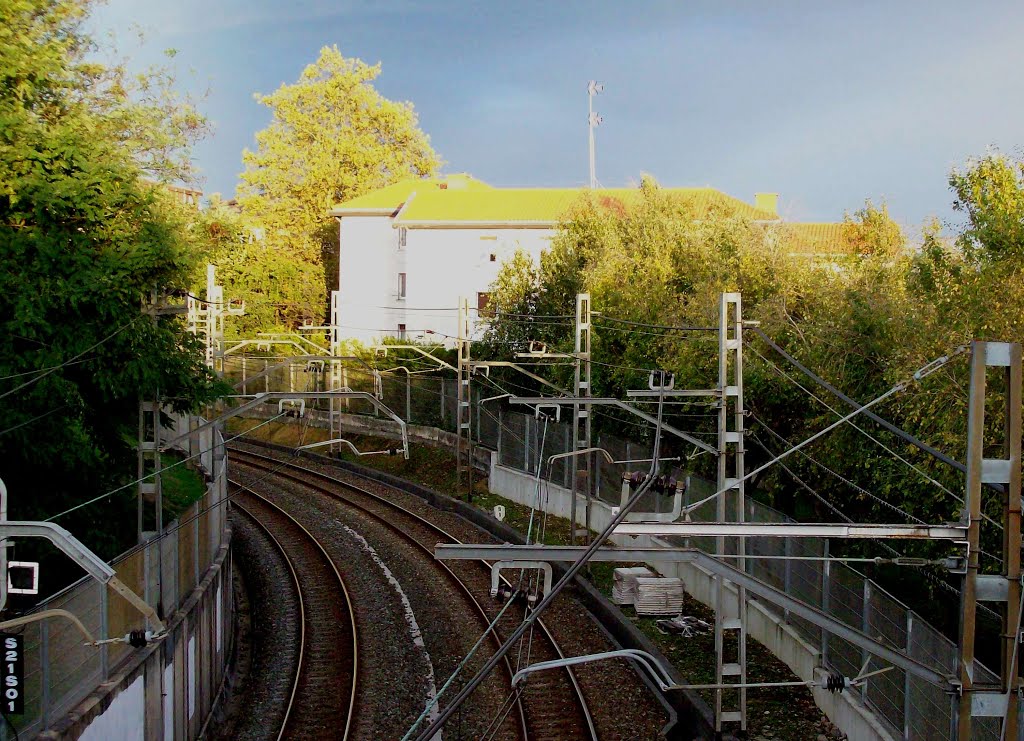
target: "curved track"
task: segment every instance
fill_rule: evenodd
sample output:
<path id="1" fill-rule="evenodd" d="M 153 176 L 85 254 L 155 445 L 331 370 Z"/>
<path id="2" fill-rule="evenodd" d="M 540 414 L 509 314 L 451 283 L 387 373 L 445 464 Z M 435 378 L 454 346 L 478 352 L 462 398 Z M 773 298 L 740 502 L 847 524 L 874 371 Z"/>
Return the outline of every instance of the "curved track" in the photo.
<path id="1" fill-rule="evenodd" d="M 290 692 L 275 738 L 348 738 L 354 714 L 358 672 L 357 630 L 353 608 L 343 579 L 324 548 L 310 532 L 284 510 L 250 489 L 231 480 L 233 504 L 263 531 L 279 550 L 291 573 L 298 606 L 299 651 Z"/>
<path id="2" fill-rule="evenodd" d="M 454 581 L 476 604 L 486 625 L 497 611 L 492 600 L 487 600 L 489 612 L 476 596 L 489 589 L 490 565 L 485 561 L 463 563 L 474 568 L 474 575 L 459 575 L 447 564 L 434 558 L 433 547 L 439 540 L 455 543 L 461 542 L 445 530 L 417 514 L 379 495 L 348 482 L 278 459 L 230 447 L 231 463 L 246 466 L 301 484 L 381 522 L 397 537 L 424 553 L 426 558 L 449 579 Z M 563 671 L 542 672 L 532 676 L 522 692 L 513 694 L 521 737 L 531 739 L 598 739 L 589 706 L 573 671 L 568 668 Z M 524 649 L 530 663 L 565 657 L 547 625 L 537 620 L 538 630 Z M 509 614 L 502 619 L 510 631 L 519 623 Z M 511 665 L 506 657 L 506 668 L 511 676 Z M 497 644 L 501 639 L 492 632 Z"/>

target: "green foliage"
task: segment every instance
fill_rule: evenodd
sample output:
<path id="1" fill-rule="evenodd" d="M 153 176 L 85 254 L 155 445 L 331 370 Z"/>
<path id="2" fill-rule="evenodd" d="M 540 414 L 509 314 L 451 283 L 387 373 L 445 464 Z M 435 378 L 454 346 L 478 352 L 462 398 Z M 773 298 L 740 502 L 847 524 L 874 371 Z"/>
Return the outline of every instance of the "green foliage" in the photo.
<path id="1" fill-rule="evenodd" d="M 968 223 L 956 244 L 944 239 L 934 224 L 926 228 L 920 250 L 909 249 L 904 235 L 883 206 L 871 203 L 845 218 L 843 258 L 814 259 L 791 248 L 786 227 L 750 223 L 729 213 L 694 214 L 693 204 L 661 194 L 651 181 L 645 182 L 640 200 L 631 206 L 587 196 L 561 226 L 550 251 L 536 267 L 519 258 L 504 267 L 491 295 L 500 312 L 487 337 L 494 343 L 539 339 L 562 351 L 572 351 L 572 322 L 538 317 L 574 314 L 575 293 L 589 291 L 596 311 L 594 340 L 594 394 L 621 397 L 626 388 L 645 388 L 648 368 L 674 370 L 677 388 L 707 388 L 717 385 L 717 333 L 659 327 L 717 327 L 718 295 L 723 291 L 742 291 L 744 315 L 798 359 L 853 398 L 867 402 L 909 377 L 917 368 L 974 338 L 1017 340 L 1024 330 L 1024 283 L 1021 279 L 1024 180 L 1020 163 L 992 155 L 953 175 L 951 183 Z M 961 476 L 866 420 L 856 422 L 871 438 L 847 424 L 809 448 L 813 461 L 798 454 L 772 469 L 750 483 L 749 493 L 806 520 L 835 519 L 834 506 L 856 519 L 882 521 L 903 520 L 896 507 L 930 523 L 956 518 Z M 836 420 L 848 407 L 802 377 L 748 331 L 743 372 L 749 418 L 746 450 L 748 471 Z M 967 364 L 958 361 L 895 397 L 877 412 L 953 457 L 964 458 Z M 713 409 L 698 403 L 668 409 L 668 420 L 681 429 L 711 436 L 715 429 Z M 601 412 L 594 419 L 606 430 L 636 438 L 634 421 Z M 713 479 L 712 459 L 700 456 L 692 465 Z M 693 452 L 671 441 L 662 452 L 670 456 Z M 808 494 L 794 476 L 813 486 L 829 505 Z M 571 383 L 567 372 L 552 371 L 554 380 Z M 993 417 L 993 440 L 998 439 L 999 418 Z M 515 316 L 534 313 L 533 321 Z"/>
<path id="2" fill-rule="evenodd" d="M 847 213 L 844 219 L 844 235 L 853 253 L 863 256 L 896 257 L 905 249 L 906 239 L 901 228 L 890 218 L 887 205 L 883 202 L 880 207 L 876 207 L 871 200 L 867 200 L 863 208 L 851 215 Z"/>
<path id="3" fill-rule="evenodd" d="M 1021 259 L 1024 248 L 1024 162 L 1012 160 L 998 153 L 991 153 L 982 158 L 969 162 L 965 170 L 953 170 L 949 183 L 956 197 L 954 208 L 965 214 L 968 220 L 967 228 L 961 233 L 958 243 L 965 253 L 977 260 Z"/>
<path id="4" fill-rule="evenodd" d="M 214 397 L 217 388 L 180 319 L 164 316 L 155 321 L 142 310 L 154 288 L 184 288 L 192 269 L 191 242 L 183 211 L 157 186 L 141 179 L 147 164 L 188 160 L 187 154 L 172 146 L 157 156 L 140 143 L 161 137 L 149 115 L 138 112 L 129 96 L 111 96 L 95 89 L 97 79 L 109 79 L 110 71 L 83 60 L 92 43 L 79 29 L 90 3 L 70 0 L 0 0 L 4 26 L 0 33 L 0 163 L 0 339 L 0 473 L 11 492 L 11 516 L 21 519 L 45 518 L 122 480 L 134 469 L 132 445 L 137 427 L 139 400 L 162 396 L 177 409 L 192 408 Z M 124 547 L 124 533 L 134 531 L 133 498 L 127 495 L 93 507 L 61 522 L 108 556 Z M 130 137 L 120 135 L 130 127 L 136 132 Z"/>
<path id="5" fill-rule="evenodd" d="M 327 291 L 337 286 L 337 223 L 328 215 L 333 205 L 402 179 L 432 175 L 440 163 L 427 138 L 420 130 L 412 104 L 390 101 L 379 94 L 373 86 L 381 68 L 343 57 L 337 47 L 323 47 L 317 61 L 305 69 L 297 82 L 255 99 L 273 111 L 272 124 L 256 135 L 257 151 L 245 151 L 239 198 L 243 210 L 264 233 L 261 256 L 271 258 L 261 277 L 252 277 L 239 286 L 224 282 L 230 294 L 248 299 L 250 295 L 271 297 L 278 310 L 277 321 L 293 328 L 302 321 L 319 324 L 324 317 Z M 232 261 L 250 268 L 251 248 L 239 249 L 250 254 L 232 256 Z M 273 280 L 282 281 L 278 287 L 269 285 Z"/>

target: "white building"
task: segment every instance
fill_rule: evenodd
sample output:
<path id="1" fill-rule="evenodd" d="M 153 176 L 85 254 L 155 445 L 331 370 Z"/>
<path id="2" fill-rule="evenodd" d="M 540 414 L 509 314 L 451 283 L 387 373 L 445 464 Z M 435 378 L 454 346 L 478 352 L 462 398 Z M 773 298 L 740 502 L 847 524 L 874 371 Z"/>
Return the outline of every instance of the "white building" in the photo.
<path id="1" fill-rule="evenodd" d="M 386 336 L 416 338 L 433 332 L 433 339 L 449 342 L 456 334 L 459 298 L 469 298 L 472 310 L 485 308 L 489 289 L 503 261 L 520 248 L 537 260 L 550 243 L 560 218 L 585 189 L 543 189 L 495 188 L 464 174 L 439 178 L 407 180 L 343 203 L 330 211 L 340 222 L 339 289 L 342 336 L 370 343 Z M 722 205 L 756 221 L 777 222 L 776 194 L 758 194 L 754 206 L 710 188 L 666 189 L 693 199 L 700 205 Z M 638 189 L 601 189 L 599 196 L 624 201 L 637 197 Z"/>

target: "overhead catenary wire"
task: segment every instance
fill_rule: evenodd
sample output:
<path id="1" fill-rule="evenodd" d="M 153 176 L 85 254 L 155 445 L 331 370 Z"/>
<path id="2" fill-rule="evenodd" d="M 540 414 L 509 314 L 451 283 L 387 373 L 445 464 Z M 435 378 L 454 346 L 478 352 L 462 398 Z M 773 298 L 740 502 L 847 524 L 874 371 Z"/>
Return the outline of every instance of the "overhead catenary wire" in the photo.
<path id="1" fill-rule="evenodd" d="M 921 476 L 928 482 L 936 486 L 962 504 L 964 503 L 964 498 L 943 484 L 862 428 L 851 421 L 850 426 L 878 445 L 895 458 L 906 465 Z M 821 404 L 836 415 L 841 413 L 819 397 L 808 390 L 770 360 L 766 358 L 755 349 L 751 348 L 755 354 L 763 360 L 774 370 Z M 981 517 L 1002 531 L 1003 526 L 986 513 L 982 512 Z M 845 479 L 837 473 L 808 457 L 813 462 L 823 467 L 830 473 L 857 488 L 855 484 Z M 883 504 L 891 507 L 891 504 L 860 488 L 860 492 L 879 501 Z M 760 422 L 763 426 L 767 427 L 761 420 Z"/>
<path id="2" fill-rule="evenodd" d="M 515 643 L 521 638 L 567 584 L 571 582 L 592 556 L 604 543 L 618 525 L 622 523 L 636 504 L 647 492 L 653 484 L 657 470 L 661 430 L 661 408 L 659 407 L 655 430 L 654 453 L 652 460 L 650 474 L 613 518 L 601 533 L 553 586 L 536 607 L 491 656 L 489 660 L 452 700 L 430 726 L 417 737 L 417 741 L 430 741 L 441 729 L 446 721 L 496 666 Z"/>
<path id="3" fill-rule="evenodd" d="M 816 383 L 850 406 L 859 407 L 859 402 L 851 398 L 810 370 L 782 348 L 763 330 L 758 327 L 749 328 L 790 364 Z M 866 417 L 879 424 L 905 441 L 961 472 L 966 473 L 965 465 L 915 437 L 875 413 L 869 410 L 864 413 Z M 990 487 L 1002 492 L 1002 485 L 985 483 Z"/>
<path id="4" fill-rule="evenodd" d="M 147 480 L 157 475 L 187 462 L 207 453 L 222 444 L 226 444 L 252 431 L 286 415 L 288 412 L 283 412 L 242 433 L 240 433 L 222 443 L 215 443 L 212 447 L 189 456 L 168 466 L 162 467 L 160 471 L 155 471 L 88 500 L 49 517 L 42 521 L 47 522 L 53 521 L 77 510 L 107 498 Z"/>
<path id="5" fill-rule="evenodd" d="M 958 498 L 962 503 L 963 499 L 941 483 L 874 436 L 855 423 L 850 422 L 850 426 L 856 430 L 917 473 L 930 483 L 938 487 L 948 494 Z M 810 391 L 754 348 L 749 348 L 770 367 L 813 399 L 817 401 L 827 409 L 837 415 L 841 414 L 838 410 Z"/>
<path id="6" fill-rule="evenodd" d="M 140 315 L 127 322 L 116 329 L 112 332 L 68 360 L 58 365 L 50 367 L 38 375 L 19 385 L 7 391 L 0 394 L 0 399 L 5 398 L 35 383 L 78 360 L 87 354 L 115 337 L 144 316 Z"/>
<path id="7" fill-rule="evenodd" d="M 594 318 L 599 320 L 608 321 L 629 326 L 635 326 L 653 329 L 660 329 L 668 331 L 715 332 L 716 333 L 720 330 L 716 327 L 665 325 L 639 322 L 615 318 L 600 313 L 594 312 Z"/>
<path id="8" fill-rule="evenodd" d="M 4 435 L 26 426 L 65 409 L 69 407 L 68 403 L 60 406 L 51 408 L 44 412 L 30 419 L 23 421 L 4 430 L 0 431 L 0 436 Z"/>
<path id="9" fill-rule="evenodd" d="M 0 377 L 0 381 L 42 373 L 49 371 L 58 370 L 62 368 L 87 362 L 91 359 L 82 358 L 77 360 L 65 362 L 54 366 L 11 374 L 6 376 Z"/>
<path id="10" fill-rule="evenodd" d="M 433 707 L 438 704 L 443 694 L 449 689 L 456 678 L 462 671 L 483 644 L 489 634 L 494 630 L 506 611 L 514 604 L 514 600 L 509 599 L 490 623 L 467 654 L 460 662 L 446 681 L 430 699 L 421 713 L 402 737 L 401 741 L 407 741 L 420 725 L 428 716 Z"/>
<path id="11" fill-rule="evenodd" d="M 703 504 L 716 498 L 732 488 L 737 484 L 746 481 L 767 469 L 779 461 L 798 451 L 865 411 L 907 388 L 913 381 L 917 381 L 941 367 L 958 355 L 963 351 L 959 348 L 955 352 L 939 360 L 943 362 L 931 361 L 916 372 L 910 380 L 899 382 L 881 395 L 861 406 L 857 407 L 854 411 L 815 433 L 800 443 L 778 455 L 772 460 L 745 474 L 730 486 L 717 491 L 705 498 L 685 508 L 686 512 L 692 511 Z M 927 368 L 927 373 L 921 373 Z"/>

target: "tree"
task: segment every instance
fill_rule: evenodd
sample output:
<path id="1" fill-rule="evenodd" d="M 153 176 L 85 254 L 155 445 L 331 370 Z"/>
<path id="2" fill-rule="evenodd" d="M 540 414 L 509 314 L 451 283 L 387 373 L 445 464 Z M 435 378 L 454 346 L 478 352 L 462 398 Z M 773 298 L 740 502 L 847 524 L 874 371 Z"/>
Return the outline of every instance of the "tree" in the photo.
<path id="1" fill-rule="evenodd" d="M 844 218 L 844 237 L 850 246 L 850 250 L 854 255 L 892 257 L 899 254 L 906 246 L 906 239 L 901 229 L 889 215 L 887 204 L 883 202 L 880 206 L 876 206 L 870 199 L 865 202 L 865 206 L 852 214 L 847 213 Z"/>
<path id="2" fill-rule="evenodd" d="M 263 255 L 278 254 L 303 276 L 317 275 L 317 280 L 263 288 L 264 297 L 280 291 L 274 299 L 287 307 L 279 319 L 294 327 L 299 319 L 316 322 L 323 318 L 326 291 L 336 286 L 337 228 L 328 211 L 336 204 L 402 179 L 432 175 L 440 164 L 427 136 L 420 131 L 412 104 L 387 100 L 372 86 L 382 67 L 343 57 L 337 47 L 324 47 L 315 63 L 306 67 L 296 84 L 284 85 L 270 95 L 256 95 L 256 100 L 273 111 L 272 123 L 257 135 L 257 150 L 244 152 L 239 200 L 244 211 L 264 230 Z M 271 270 L 265 279 L 280 280 L 281 275 Z"/>
<path id="3" fill-rule="evenodd" d="M 191 234 L 184 213 L 159 186 L 143 178 L 148 164 L 188 161 L 187 147 L 170 145 L 151 110 L 139 110 L 130 94 L 97 88 L 97 81 L 116 79 L 122 73 L 86 60 L 93 43 L 80 27 L 91 5 L 87 0 L 0 0 L 0 123 L 0 347 L 0 473 L 11 492 L 11 517 L 40 520 L 124 481 L 131 472 L 139 400 L 161 396 L 180 411 L 212 400 L 219 388 L 204 366 L 195 341 L 177 317 L 154 318 L 144 310 L 153 289 L 184 288 L 191 270 Z M 83 510 L 60 522 L 107 556 L 125 547 L 124 535 L 134 532 L 133 499 L 122 495 Z M 163 141 L 167 147 L 147 148 L 154 141 Z"/>
<path id="4" fill-rule="evenodd" d="M 1005 258 L 1021 258 L 1024 254 L 1024 161 L 1014 161 L 1000 153 L 991 153 L 982 158 L 968 162 L 966 169 L 955 169 L 950 176 L 950 185 L 955 195 L 954 208 L 966 215 L 969 222 L 957 241 L 961 248 L 976 259 L 997 260 Z"/>

